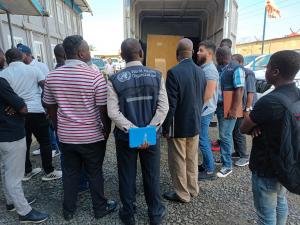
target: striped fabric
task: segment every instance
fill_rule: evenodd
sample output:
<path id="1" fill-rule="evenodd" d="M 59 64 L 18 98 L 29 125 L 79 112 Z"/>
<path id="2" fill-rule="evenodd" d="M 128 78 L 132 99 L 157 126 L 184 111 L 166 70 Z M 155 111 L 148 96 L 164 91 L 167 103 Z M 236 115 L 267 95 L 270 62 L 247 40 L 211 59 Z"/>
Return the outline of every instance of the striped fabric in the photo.
<path id="1" fill-rule="evenodd" d="M 67 60 L 66 65 L 61 67 L 54 71 L 50 72 L 46 79 L 44 90 L 44 95 L 43 99 L 45 103 L 50 105 L 54 104 L 58 104 L 58 111 L 57 115 L 58 123 L 58 135 L 59 139 L 62 143 L 75 144 L 86 144 L 93 143 L 104 140 L 102 125 L 100 118 L 99 106 L 107 105 L 107 85 L 103 76 L 98 72 L 91 68 L 86 64 L 78 60 Z"/>

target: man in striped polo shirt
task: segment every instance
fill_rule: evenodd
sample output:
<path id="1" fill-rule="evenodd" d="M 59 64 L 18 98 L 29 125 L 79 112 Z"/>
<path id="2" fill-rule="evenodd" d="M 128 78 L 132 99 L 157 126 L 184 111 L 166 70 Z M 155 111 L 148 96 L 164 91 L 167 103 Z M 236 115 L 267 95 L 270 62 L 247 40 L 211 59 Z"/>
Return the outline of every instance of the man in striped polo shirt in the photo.
<path id="1" fill-rule="evenodd" d="M 91 59 L 88 43 L 79 35 L 74 35 L 66 38 L 63 43 L 67 59 L 65 65 L 52 72 L 50 72 L 46 80 L 43 100 L 53 121 L 57 124 L 58 136 L 61 143 L 61 147 L 64 157 L 64 177 L 63 182 L 64 192 L 63 213 L 65 220 L 72 220 L 76 209 L 76 201 L 81 170 L 83 165 L 89 180 L 89 185 L 92 198 L 94 213 L 96 219 L 101 218 L 115 210 L 117 206 L 116 201 L 108 201 L 104 196 L 104 191 L 102 167 L 106 148 L 106 141 L 110 132 L 110 121 L 107 115 L 107 86 L 104 77 L 98 72 L 90 68 L 87 64 Z"/>

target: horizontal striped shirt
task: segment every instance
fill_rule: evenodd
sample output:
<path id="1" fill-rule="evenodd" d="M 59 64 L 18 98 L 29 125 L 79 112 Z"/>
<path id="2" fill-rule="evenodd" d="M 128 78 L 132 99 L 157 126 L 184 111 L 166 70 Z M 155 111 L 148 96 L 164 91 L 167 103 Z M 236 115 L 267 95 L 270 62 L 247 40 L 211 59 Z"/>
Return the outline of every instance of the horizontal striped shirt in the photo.
<path id="1" fill-rule="evenodd" d="M 86 63 L 78 60 L 67 60 L 65 65 L 60 67 L 54 71 L 50 72 L 46 79 L 44 90 L 43 102 L 50 105 L 57 104 L 58 106 L 57 117 L 58 135 L 60 142 L 72 144 L 86 144 L 93 143 L 104 140 L 103 127 L 100 117 L 100 113 L 99 106 L 103 106 L 107 104 L 107 84 L 102 74 L 89 67 Z"/>

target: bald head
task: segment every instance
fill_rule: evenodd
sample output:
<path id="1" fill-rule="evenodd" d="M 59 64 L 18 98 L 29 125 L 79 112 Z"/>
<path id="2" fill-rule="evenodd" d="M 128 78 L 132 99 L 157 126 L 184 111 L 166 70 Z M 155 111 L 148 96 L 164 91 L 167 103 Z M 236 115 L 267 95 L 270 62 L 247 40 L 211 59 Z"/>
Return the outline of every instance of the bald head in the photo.
<path id="1" fill-rule="evenodd" d="M 185 38 L 180 40 L 177 46 L 177 50 L 176 52 L 178 61 L 179 61 L 185 58 L 192 58 L 193 52 L 193 42 L 189 39 Z"/>
<path id="2" fill-rule="evenodd" d="M 129 39 L 124 40 L 121 45 L 121 54 L 122 58 L 126 61 L 126 63 L 133 61 L 142 61 L 144 56 L 144 54 L 141 46 L 138 40 L 131 38 L 127 38 Z"/>

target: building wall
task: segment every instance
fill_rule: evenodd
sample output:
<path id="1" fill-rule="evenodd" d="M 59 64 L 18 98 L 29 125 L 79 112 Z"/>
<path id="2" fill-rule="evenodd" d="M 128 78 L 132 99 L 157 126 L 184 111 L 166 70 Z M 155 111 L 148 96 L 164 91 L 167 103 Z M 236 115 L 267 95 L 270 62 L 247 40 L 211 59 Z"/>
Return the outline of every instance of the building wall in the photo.
<path id="1" fill-rule="evenodd" d="M 81 15 L 78 11 L 74 10 L 66 4 L 65 4 L 63 0 L 40 0 L 41 5 L 50 13 L 50 17 L 39 17 L 27 16 L 11 15 L 12 27 L 15 45 L 20 42 L 29 46 L 32 50 L 34 56 L 48 65 L 50 69 L 54 68 L 55 63 L 55 58 L 53 52 L 55 45 L 62 42 L 65 37 L 69 35 L 78 34 L 82 35 Z M 5 51 L 11 47 L 9 31 L 6 15 L 0 15 L 0 47 Z"/>
<path id="2" fill-rule="evenodd" d="M 264 54 L 268 54 L 276 52 L 282 50 L 299 50 L 300 48 L 300 36 L 296 36 L 294 37 L 290 37 L 274 39 L 269 40 L 265 41 L 264 50 Z M 260 41 L 256 41 L 258 42 L 254 42 L 242 44 L 237 45 L 236 50 L 237 53 L 244 55 L 261 54 L 261 50 L 262 42 Z"/>

